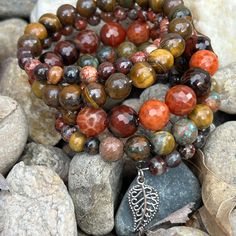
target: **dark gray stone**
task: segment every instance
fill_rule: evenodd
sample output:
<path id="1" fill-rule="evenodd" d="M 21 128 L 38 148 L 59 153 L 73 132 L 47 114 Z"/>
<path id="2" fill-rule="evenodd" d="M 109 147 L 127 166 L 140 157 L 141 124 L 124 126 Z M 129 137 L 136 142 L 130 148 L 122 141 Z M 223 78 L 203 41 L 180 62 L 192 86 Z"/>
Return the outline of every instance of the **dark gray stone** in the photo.
<path id="1" fill-rule="evenodd" d="M 152 176 L 149 172 L 145 173 L 145 183 L 152 186 L 158 190 L 160 199 L 159 211 L 155 217 L 150 223 L 147 228 L 150 228 L 158 222 L 177 210 L 182 208 L 188 204 L 192 202 L 196 203 L 195 208 L 199 207 L 201 201 L 201 197 L 200 186 L 198 180 L 184 163 L 182 163 L 177 167 L 169 170 L 166 174 L 159 176 Z M 132 231 L 133 221 L 132 214 L 128 204 L 128 199 L 127 197 L 129 189 L 131 189 L 136 183 L 136 179 L 131 185 L 124 197 L 120 205 L 116 215 L 115 223 L 116 231 L 118 236 L 128 236 L 136 235 Z"/>

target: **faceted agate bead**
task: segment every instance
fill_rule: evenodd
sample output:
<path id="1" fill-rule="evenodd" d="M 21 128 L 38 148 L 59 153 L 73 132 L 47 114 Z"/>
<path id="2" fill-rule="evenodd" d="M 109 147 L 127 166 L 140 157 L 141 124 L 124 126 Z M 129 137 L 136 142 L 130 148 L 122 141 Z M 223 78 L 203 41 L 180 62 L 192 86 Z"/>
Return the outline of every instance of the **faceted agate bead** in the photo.
<path id="1" fill-rule="evenodd" d="M 173 151 L 173 152 L 166 156 L 165 159 L 164 159 L 168 167 L 173 168 L 178 166 L 181 162 L 181 156 L 179 152 L 177 151 Z"/>
<path id="2" fill-rule="evenodd" d="M 68 125 L 74 125 L 76 124 L 76 120 L 78 112 L 76 111 L 71 111 L 63 109 L 60 109 L 60 110 L 62 117 L 64 123 Z"/>
<path id="3" fill-rule="evenodd" d="M 38 55 L 39 57 L 42 51 L 42 47 L 40 41 L 36 36 L 32 35 L 23 35 L 18 39 L 17 48 L 20 49 L 22 48 L 30 50 L 33 56 L 37 57 Z"/>
<path id="4" fill-rule="evenodd" d="M 81 81 L 87 84 L 92 82 L 96 82 L 98 77 L 98 74 L 97 69 L 91 66 L 87 66 L 83 67 L 80 71 L 80 77 Z"/>
<path id="5" fill-rule="evenodd" d="M 118 56 L 121 57 L 129 58 L 131 55 L 137 51 L 137 47 L 131 42 L 124 42 L 120 44 L 117 49 Z"/>
<path id="6" fill-rule="evenodd" d="M 154 68 L 158 75 L 159 74 L 163 74 L 168 72 L 174 64 L 174 58 L 172 54 L 167 50 L 163 49 L 157 49 L 153 51 L 148 55 L 148 56 L 147 60 L 152 67 Z"/>
<path id="7" fill-rule="evenodd" d="M 118 73 L 119 72 L 125 74 L 125 75 L 129 73 L 133 65 L 131 61 L 127 58 L 121 58 L 117 59 L 115 63 L 115 67 Z"/>
<path id="8" fill-rule="evenodd" d="M 103 139 L 100 144 L 99 148 L 99 152 L 104 161 L 116 161 L 122 158 L 124 154 L 123 148 L 124 148 L 123 142 L 117 138 L 113 137 L 108 137 L 104 139 Z"/>
<path id="9" fill-rule="evenodd" d="M 133 85 L 138 88 L 147 88 L 154 84 L 156 81 L 156 74 L 154 69 L 146 62 L 137 62 L 132 68 L 130 72 L 129 76 L 132 81 Z"/>
<path id="10" fill-rule="evenodd" d="M 115 74 L 115 68 L 113 64 L 109 62 L 104 62 L 100 64 L 98 68 L 98 74 L 101 79 L 104 80 L 108 79 L 114 72 Z"/>
<path id="11" fill-rule="evenodd" d="M 195 108 L 189 115 L 189 119 L 191 119 L 196 125 L 199 130 L 202 130 L 207 128 L 212 124 L 213 120 L 213 113 L 211 109 L 206 105 L 202 104 L 198 104 Z"/>
<path id="12" fill-rule="evenodd" d="M 132 84 L 131 82 L 127 76 L 121 73 L 114 73 L 107 79 L 105 84 L 105 88 L 107 95 L 113 99 L 124 99 L 129 96 L 130 93 L 132 88 Z"/>
<path id="13" fill-rule="evenodd" d="M 60 54 L 63 60 L 64 65 L 69 65 L 73 64 L 78 60 L 79 54 L 74 43 L 70 41 L 61 41 L 57 43 L 54 49 L 54 52 Z"/>
<path id="14" fill-rule="evenodd" d="M 186 160 L 191 159 L 194 155 L 196 151 L 195 147 L 193 146 L 195 145 L 189 144 L 185 146 L 182 146 L 178 147 L 178 150 L 182 158 L 182 159 Z"/>
<path id="15" fill-rule="evenodd" d="M 197 101 L 196 96 L 194 92 L 190 87 L 183 85 L 177 85 L 171 88 L 170 88 L 166 95 L 165 100 L 166 104 L 169 108 L 171 113 L 178 116 L 183 116 L 188 114 L 193 110 L 196 105 Z"/>
<path id="16" fill-rule="evenodd" d="M 157 131 L 163 129 L 167 124 L 169 120 L 169 116 L 170 116 L 169 110 L 165 103 L 162 102 L 158 100 L 147 100 L 141 107 L 139 113 L 139 119 L 141 123 L 144 127 L 145 128 L 153 131 Z"/>
<path id="17" fill-rule="evenodd" d="M 164 0 L 163 6 L 163 10 L 166 15 L 168 15 L 172 9 L 179 5 L 185 4 L 184 3 L 184 1 L 182 0 Z"/>
<path id="18" fill-rule="evenodd" d="M 97 3 L 97 7 L 101 9 L 101 11 L 106 12 L 113 12 L 115 8 L 116 4 L 116 0 L 97 0 L 96 3 Z"/>
<path id="19" fill-rule="evenodd" d="M 154 149 L 154 152 L 159 155 L 167 155 L 171 153 L 174 149 L 176 144 L 175 145 L 175 140 L 172 134 L 166 131 L 160 131 L 153 133 L 151 136 L 151 141 L 153 145 Z"/>
<path id="20" fill-rule="evenodd" d="M 163 49 L 165 49 L 171 52 L 171 53 L 175 58 L 180 57 L 183 53 L 185 49 L 185 40 L 178 34 L 172 33 L 168 33 L 170 34 L 166 34 L 162 39 L 160 43 L 160 47 Z"/>
<path id="21" fill-rule="evenodd" d="M 150 31 L 149 26 L 144 20 L 144 22 L 140 21 L 134 21 L 134 22 L 130 24 L 127 30 L 127 36 L 130 42 L 131 42 L 137 45 L 141 44 L 149 40 Z"/>
<path id="22" fill-rule="evenodd" d="M 168 17 L 170 21 L 176 18 L 184 18 L 189 20 L 190 21 L 192 20 L 192 16 L 191 12 L 187 7 L 182 4 L 180 5 L 179 5 L 171 9 L 170 14 L 169 12 Z"/>
<path id="23" fill-rule="evenodd" d="M 27 25 L 24 32 L 25 35 L 31 35 L 36 36 L 39 40 L 43 40 L 43 39 L 47 38 L 47 35 L 48 37 L 47 31 L 43 24 L 37 23 L 31 23 Z"/>
<path id="24" fill-rule="evenodd" d="M 190 69 L 186 71 L 180 80 L 180 83 L 189 87 L 193 89 L 197 96 L 198 97 L 204 96 L 208 94 L 209 94 L 211 86 L 211 79 L 210 74 L 206 71 L 199 68 L 190 68 Z"/>
<path id="25" fill-rule="evenodd" d="M 90 155 L 95 155 L 99 153 L 99 148 L 100 142 L 98 138 L 91 138 L 87 140 L 84 146 L 84 151 Z"/>
<path id="26" fill-rule="evenodd" d="M 62 28 L 61 22 L 60 21 L 56 15 L 51 13 L 47 13 L 43 15 L 42 15 L 39 20 L 39 23 L 43 24 L 47 30 L 47 32 L 51 35 L 56 32 L 59 32 Z"/>
<path id="27" fill-rule="evenodd" d="M 61 56 L 60 55 L 53 52 L 45 52 L 45 53 L 41 55 L 39 59 L 40 59 L 41 62 L 46 64 L 50 66 L 58 66 L 63 67 L 63 61 Z"/>
<path id="28" fill-rule="evenodd" d="M 82 134 L 78 132 L 74 132 L 76 133 L 73 133 L 69 139 L 69 146 L 73 151 L 77 152 L 81 152 L 83 151 L 86 140 L 86 137 Z"/>
<path id="29" fill-rule="evenodd" d="M 50 84 L 57 84 L 62 80 L 63 74 L 63 70 L 62 68 L 57 66 L 55 66 L 51 67 L 48 71 L 47 76 L 47 82 Z"/>
<path id="30" fill-rule="evenodd" d="M 99 108 L 85 107 L 78 113 L 77 120 L 77 124 L 79 128 L 80 131 L 88 137 L 94 137 L 98 135 L 103 132 L 106 128 L 107 124 L 107 115 L 105 111 L 103 109 Z"/>
<path id="31" fill-rule="evenodd" d="M 102 47 L 102 48 L 98 50 L 96 55 L 98 60 L 99 60 L 100 63 L 105 62 L 107 62 L 114 63 L 116 59 L 116 52 L 112 47 L 108 46 L 106 46 Z"/>
<path id="32" fill-rule="evenodd" d="M 115 107 L 110 111 L 109 116 L 108 127 L 111 132 L 116 136 L 121 138 L 125 138 L 130 136 L 134 134 L 137 130 L 139 122 L 138 121 L 138 116 L 137 114 L 132 108 L 125 105 L 122 105 Z"/>
<path id="33" fill-rule="evenodd" d="M 31 88 L 32 90 L 32 91 L 36 97 L 41 98 L 43 97 L 43 89 L 45 86 L 45 84 L 44 84 L 39 81 L 35 80 L 32 84 Z"/>
<path id="34" fill-rule="evenodd" d="M 127 156 L 135 161 L 141 161 L 149 158 L 151 154 L 151 144 L 149 140 L 144 136 L 140 135 L 136 135 L 132 137 L 131 137 L 126 141 L 125 145 L 124 150 Z"/>
<path id="35" fill-rule="evenodd" d="M 96 2 L 93 0 L 78 0 L 77 3 L 76 8 L 78 13 L 83 17 L 87 18 L 93 15 L 96 11 Z"/>
<path id="36" fill-rule="evenodd" d="M 215 92 L 216 91 L 211 91 L 210 94 L 207 95 L 203 97 L 201 97 L 198 99 L 199 103 L 207 105 L 210 109 L 214 112 L 218 111 L 221 103 L 221 101 L 219 93 Z"/>
<path id="37" fill-rule="evenodd" d="M 193 54 L 191 58 L 189 63 L 190 67 L 198 67 L 208 72 L 212 76 L 215 74 L 219 67 L 219 63 L 217 55 L 211 51 L 207 50 L 202 50 Z"/>
<path id="38" fill-rule="evenodd" d="M 48 106 L 56 108 L 59 107 L 60 103 L 59 105 L 59 96 L 60 90 L 59 86 L 53 85 L 46 85 L 43 89 L 43 96 L 42 98 L 46 105 L 48 105 Z"/>
<path id="39" fill-rule="evenodd" d="M 86 103 L 91 106 L 96 108 L 100 107 L 104 105 L 106 101 L 106 94 L 105 89 L 103 85 L 99 83 L 91 82 L 93 83 L 89 83 L 88 85 L 83 88 L 83 98 Z"/>
<path id="40" fill-rule="evenodd" d="M 97 58 L 89 54 L 85 54 L 81 56 L 80 56 L 78 61 L 77 63 L 80 67 L 91 66 L 97 69 L 97 68 L 99 64 L 99 62 Z"/>
<path id="41" fill-rule="evenodd" d="M 59 96 L 59 100 L 60 104 L 64 109 L 73 111 L 78 110 L 81 106 L 81 90 L 79 86 L 75 84 L 66 86 L 60 91 Z"/>
<path id="42" fill-rule="evenodd" d="M 119 24 L 114 22 L 109 22 L 105 24 L 104 24 L 102 28 L 101 29 L 100 33 L 100 37 L 102 41 L 105 45 L 110 45 L 108 46 L 116 47 L 124 41 L 126 37 L 126 32 L 124 28 Z"/>
<path id="43" fill-rule="evenodd" d="M 70 84 L 79 83 L 80 81 L 79 72 L 80 74 L 79 67 L 71 65 L 71 66 L 64 67 L 63 83 L 64 82 Z"/>
<path id="44" fill-rule="evenodd" d="M 191 36 L 193 32 L 193 28 L 192 24 L 189 20 L 182 18 L 176 18 L 172 20 L 169 25 L 169 32 L 172 33 L 176 33 L 183 37 L 186 40 L 191 37 Z"/>
<path id="45" fill-rule="evenodd" d="M 165 161 L 160 157 L 154 157 L 156 158 L 152 158 L 149 162 L 149 169 L 152 175 L 161 175 L 165 173 L 167 169 L 167 167 Z"/>
<path id="46" fill-rule="evenodd" d="M 73 25 L 75 21 L 76 15 L 76 10 L 72 5 L 68 4 L 64 4 L 60 6 L 57 11 L 57 16 L 62 24 L 65 25 Z"/>
<path id="47" fill-rule="evenodd" d="M 179 120 L 173 125 L 172 132 L 176 142 L 181 145 L 184 145 L 191 144 L 197 139 L 198 133 L 198 129 L 194 122 L 189 119 L 186 119 L 184 118 Z"/>

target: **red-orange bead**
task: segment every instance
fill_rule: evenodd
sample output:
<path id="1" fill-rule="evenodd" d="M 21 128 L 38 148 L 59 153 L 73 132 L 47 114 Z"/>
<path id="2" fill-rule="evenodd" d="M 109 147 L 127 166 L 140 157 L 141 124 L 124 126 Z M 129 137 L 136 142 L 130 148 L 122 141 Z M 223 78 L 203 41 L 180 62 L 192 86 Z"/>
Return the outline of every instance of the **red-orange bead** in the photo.
<path id="1" fill-rule="evenodd" d="M 208 72 L 212 76 L 215 74 L 219 67 L 219 61 L 217 55 L 211 51 L 207 50 L 200 50 L 193 54 L 190 60 L 190 64 L 189 62 L 190 67 L 198 67 Z"/>
<path id="2" fill-rule="evenodd" d="M 139 113 L 139 118 L 141 123 L 144 127 L 145 128 L 154 131 L 162 130 L 165 127 L 169 120 L 170 113 L 168 108 L 166 104 L 158 100 L 147 100 L 141 107 Z"/>
<path id="3" fill-rule="evenodd" d="M 167 92 L 165 100 L 167 106 L 168 106 L 171 113 L 178 116 L 183 116 L 188 114 L 193 110 L 196 105 L 197 100 L 194 92 L 190 87 L 183 85 L 177 85 L 173 87 Z"/>

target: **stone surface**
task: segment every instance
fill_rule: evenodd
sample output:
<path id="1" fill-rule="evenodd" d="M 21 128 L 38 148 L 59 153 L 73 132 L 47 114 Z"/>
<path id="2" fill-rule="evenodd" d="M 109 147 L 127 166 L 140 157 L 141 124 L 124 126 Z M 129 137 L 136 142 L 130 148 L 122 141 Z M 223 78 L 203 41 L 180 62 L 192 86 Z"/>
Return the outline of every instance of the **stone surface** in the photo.
<path id="1" fill-rule="evenodd" d="M 132 108 L 138 113 L 141 105 L 142 105 L 140 102 L 140 100 L 135 98 L 131 98 L 133 99 L 128 99 L 123 102 L 122 104 L 128 106 Z"/>
<path id="2" fill-rule="evenodd" d="M 73 203 L 63 182 L 55 172 L 44 166 L 28 166 L 21 162 L 12 169 L 7 178 L 10 188 L 10 192 L 0 192 L 0 208 L 2 208 L 3 219 L 1 235 L 13 236 L 17 235 L 52 236 L 77 236 L 77 230 Z"/>
<path id="3" fill-rule="evenodd" d="M 16 56 L 17 52 L 17 42 L 19 37 L 24 34 L 24 29 L 27 23 L 23 20 L 19 19 L 8 19 L 10 20 L 5 20 L 0 22 L 0 30 L 1 28 L 0 35 L 0 63 L 5 59 L 9 57 L 13 57 Z M 1 14 L 1 6 L 2 2 L 1 0 L 0 2 L 0 16 Z"/>
<path id="4" fill-rule="evenodd" d="M 20 103 L 26 114 L 28 120 L 29 128 L 29 134 L 31 139 L 36 142 L 47 145 L 55 145 L 61 138 L 59 134 L 54 127 L 54 123 L 56 110 L 45 105 L 43 101 L 37 98 L 32 94 L 30 85 L 29 85 L 26 73 L 18 67 L 17 58 L 8 58 L 2 65 L 0 75 L 0 94 L 2 94 L 13 98 Z"/>
<path id="5" fill-rule="evenodd" d="M 23 155 L 20 159 L 27 165 L 42 165 L 52 169 L 53 170 L 65 181 L 67 181 L 68 173 L 69 169 L 70 159 L 60 148 L 54 147 L 47 145 L 37 144 L 33 142 L 26 145 Z"/>
<path id="6" fill-rule="evenodd" d="M 201 199 L 200 187 L 198 181 L 191 171 L 190 171 L 186 165 L 182 163 L 177 167 L 169 170 L 166 174 L 159 176 L 152 176 L 149 172 L 145 173 L 145 183 L 153 187 L 158 190 L 160 199 L 159 211 L 155 217 L 150 223 L 147 228 L 149 228 L 155 224 L 160 220 L 165 218 L 177 210 L 182 208 L 186 205 L 192 202 L 196 203 L 194 207 L 198 207 Z M 116 217 L 115 222 L 117 235 L 119 236 L 135 235 L 132 233 L 133 221 L 132 214 L 128 204 L 128 190 L 125 195 L 119 207 Z M 129 189 L 136 185 L 136 179 L 131 185 Z"/>
<path id="7" fill-rule="evenodd" d="M 14 100 L 9 97 L 4 96 L 0 96 L 0 138 L 1 142 L 0 155 L 0 174 L 6 174 L 19 158 L 24 149 L 27 140 L 28 134 L 28 129 L 27 120 L 23 111 L 20 105 Z"/>
<path id="8" fill-rule="evenodd" d="M 192 12 L 195 26 L 198 31 L 206 35 L 211 38 L 213 48 L 219 57 L 220 65 L 222 67 L 236 61 L 236 46 L 235 42 L 236 34 L 235 22 L 236 14 L 235 7 L 236 9 L 236 2 L 229 0 L 213 0 L 209 1 L 201 0 L 185 0 L 184 2 L 186 6 L 188 6 Z"/>
<path id="9" fill-rule="evenodd" d="M 76 212 L 76 217 L 78 225 L 85 233 L 95 235 L 105 235 L 112 231 L 114 224 L 114 210 L 121 185 L 122 161 L 112 162 L 104 162 L 99 155 L 91 156 L 85 153 L 76 154 L 72 160 L 70 166 L 68 182 L 69 182 L 69 191 L 74 203 Z"/>
<path id="10" fill-rule="evenodd" d="M 223 124 L 217 127 L 210 135 L 207 141 L 203 150 L 205 155 L 205 163 L 208 168 L 215 173 L 215 175 L 227 182 L 236 185 L 236 160 L 235 156 L 236 150 L 236 121 L 231 121 Z"/>

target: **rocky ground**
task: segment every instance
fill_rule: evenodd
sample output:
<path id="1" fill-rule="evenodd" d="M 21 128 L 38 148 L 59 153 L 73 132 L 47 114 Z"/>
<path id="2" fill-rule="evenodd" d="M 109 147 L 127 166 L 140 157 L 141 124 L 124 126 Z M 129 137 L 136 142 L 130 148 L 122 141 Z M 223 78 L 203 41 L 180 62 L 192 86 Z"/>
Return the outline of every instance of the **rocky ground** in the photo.
<path id="1" fill-rule="evenodd" d="M 127 160 L 110 163 L 104 162 L 99 155 L 91 157 L 84 153 L 73 155 L 60 141 L 60 136 L 54 128 L 55 110 L 46 106 L 43 102 L 32 94 L 25 72 L 18 67 L 16 56 L 16 47 L 17 39 L 22 35 L 28 19 L 37 20 L 44 12 L 55 12 L 58 6 L 64 3 L 70 3 L 75 5 L 76 0 L 40 0 L 35 6 L 36 0 L 0 0 L 0 138 L 1 142 L 0 155 L 0 219 L 0 236 L 43 236 L 110 235 L 127 236 L 131 235 L 131 213 L 128 209 L 127 195 L 126 191 L 135 177 L 136 173 L 133 163 Z M 161 200 L 164 204 L 160 206 L 159 213 L 151 223 L 150 231 L 146 235 L 153 236 L 167 236 L 171 235 L 190 236 L 231 236 L 236 235 L 236 213 L 235 209 L 236 185 L 236 64 L 236 53 L 234 41 L 236 37 L 235 12 L 236 3 L 230 0 L 221 1 L 185 0 L 186 4 L 193 12 L 197 29 L 210 37 L 216 52 L 220 58 L 220 69 L 214 77 L 219 83 L 222 102 L 220 111 L 215 114 L 215 124 L 217 128 L 211 134 L 204 148 L 204 157 L 200 151 L 193 162 L 183 163 L 178 167 L 157 178 L 146 177 L 148 183 L 158 188 Z M 140 103 L 152 98 L 164 99 L 166 89 L 166 85 L 156 85 L 147 89 L 141 94 L 140 99 L 131 99 L 124 102 L 138 111 Z"/>

